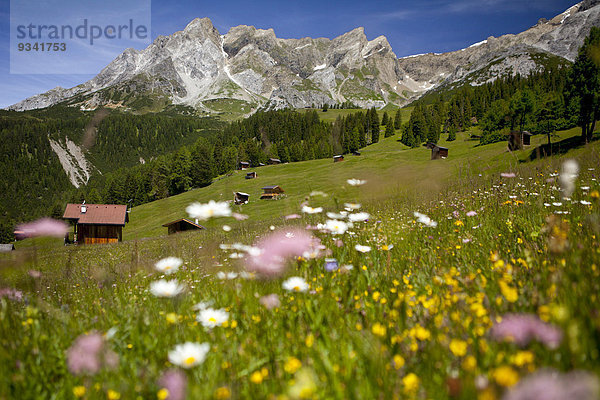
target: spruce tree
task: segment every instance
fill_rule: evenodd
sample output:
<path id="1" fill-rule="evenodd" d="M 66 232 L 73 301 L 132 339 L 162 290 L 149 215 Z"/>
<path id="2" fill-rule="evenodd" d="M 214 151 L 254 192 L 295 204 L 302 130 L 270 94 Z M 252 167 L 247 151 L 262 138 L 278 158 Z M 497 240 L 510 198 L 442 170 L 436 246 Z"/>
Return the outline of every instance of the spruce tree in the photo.
<path id="1" fill-rule="evenodd" d="M 394 122 L 394 128 L 396 129 L 400 129 L 402 124 L 402 120 L 401 111 L 402 110 L 398 109 L 395 115 Z"/>
<path id="2" fill-rule="evenodd" d="M 388 123 L 386 126 L 386 128 L 384 136 L 386 138 L 393 136 L 395 132 L 393 123 Z"/>
<path id="3" fill-rule="evenodd" d="M 383 126 L 387 126 L 389 121 L 389 117 L 387 113 L 388 112 L 384 112 L 384 114 L 381 121 L 381 125 Z"/>

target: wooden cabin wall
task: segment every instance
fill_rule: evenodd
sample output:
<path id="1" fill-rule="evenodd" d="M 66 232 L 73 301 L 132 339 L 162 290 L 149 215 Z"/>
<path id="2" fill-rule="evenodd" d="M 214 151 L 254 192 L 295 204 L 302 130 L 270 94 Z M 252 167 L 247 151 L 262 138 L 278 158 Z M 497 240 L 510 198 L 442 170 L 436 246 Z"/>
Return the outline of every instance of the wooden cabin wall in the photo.
<path id="1" fill-rule="evenodd" d="M 94 225 L 78 224 L 77 239 L 78 243 L 95 244 L 115 243 L 122 240 L 122 226 L 114 225 Z"/>

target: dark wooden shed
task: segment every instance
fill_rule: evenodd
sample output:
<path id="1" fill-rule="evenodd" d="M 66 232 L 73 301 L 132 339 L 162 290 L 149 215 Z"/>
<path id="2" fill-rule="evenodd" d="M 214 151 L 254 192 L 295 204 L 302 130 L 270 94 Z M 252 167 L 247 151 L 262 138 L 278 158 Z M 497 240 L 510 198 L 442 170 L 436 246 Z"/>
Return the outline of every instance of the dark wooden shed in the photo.
<path id="1" fill-rule="evenodd" d="M 266 186 L 261 189 L 265 192 L 261 195 L 260 199 L 276 199 L 284 193 L 283 189 L 279 186 L 277 185 L 273 185 L 271 186 Z"/>
<path id="2" fill-rule="evenodd" d="M 444 159 L 448 157 L 448 148 L 442 147 L 434 143 L 427 143 L 426 147 L 432 150 L 431 155 L 431 160 L 440 159 Z"/>
<path id="3" fill-rule="evenodd" d="M 274 158 L 270 158 L 267 162 L 269 165 L 273 165 L 280 164 L 282 160 Z"/>
<path id="4" fill-rule="evenodd" d="M 513 151 L 523 149 L 523 146 L 531 144 L 531 138 L 532 134 L 527 131 L 519 132 L 521 131 L 513 131 L 508 134 L 508 146 L 509 150 Z"/>
<path id="5" fill-rule="evenodd" d="M 344 161 L 344 156 L 342 155 L 336 155 L 332 157 L 334 158 L 333 159 L 334 163 Z"/>
<path id="6" fill-rule="evenodd" d="M 126 205 L 104 204 L 67 204 L 63 217 L 63 219 L 70 221 L 74 226 L 74 231 L 73 242 L 79 244 L 98 244 L 113 243 L 122 241 L 122 229 L 129 220 Z"/>
<path id="7" fill-rule="evenodd" d="M 206 228 L 193 221 L 183 218 L 161 225 L 166 228 L 167 226 L 169 235 L 174 234 L 180 232 L 195 230 L 201 230 Z"/>
<path id="8" fill-rule="evenodd" d="M 244 170 L 250 167 L 250 162 L 243 161 L 239 163 L 239 168 L 240 170 Z"/>
<path id="9" fill-rule="evenodd" d="M 240 205 L 248 203 L 250 195 L 248 193 L 240 192 L 234 192 L 234 202 L 236 205 Z"/>
<path id="10" fill-rule="evenodd" d="M 357 151 L 353 151 L 352 154 L 356 156 L 360 156 L 361 154 L 361 153 Z"/>
<path id="11" fill-rule="evenodd" d="M 245 179 L 253 179 L 257 177 L 257 173 L 254 171 L 252 172 L 248 172 L 245 177 Z"/>

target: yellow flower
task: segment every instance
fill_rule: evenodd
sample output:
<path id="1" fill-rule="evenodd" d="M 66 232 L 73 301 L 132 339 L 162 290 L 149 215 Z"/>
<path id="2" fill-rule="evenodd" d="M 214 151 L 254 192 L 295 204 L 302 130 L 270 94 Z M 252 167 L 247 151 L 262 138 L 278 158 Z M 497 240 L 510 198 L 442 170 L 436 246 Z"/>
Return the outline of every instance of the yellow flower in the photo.
<path id="1" fill-rule="evenodd" d="M 409 374 L 405 376 L 402 380 L 405 392 L 408 393 L 416 392 L 419 388 L 420 380 L 414 373 L 409 373 Z"/>
<path id="2" fill-rule="evenodd" d="M 452 353 L 456 356 L 457 356 L 461 357 L 465 355 L 467 350 L 467 342 L 464 341 L 459 339 L 452 339 L 449 347 Z"/>
<path id="3" fill-rule="evenodd" d="M 454 222 L 454 225 L 457 226 L 462 226 L 464 225 L 462 221 L 460 220 L 458 220 Z"/>
<path id="4" fill-rule="evenodd" d="M 169 393 L 168 389 L 164 388 L 161 388 L 157 393 L 157 399 L 160 400 L 165 400 L 169 397 Z"/>
<path id="5" fill-rule="evenodd" d="M 225 400 L 230 398 L 231 397 L 231 393 L 228 387 L 220 387 L 216 389 L 215 394 L 215 398 L 219 400 Z"/>
<path id="6" fill-rule="evenodd" d="M 261 372 L 259 371 L 254 371 L 250 377 L 250 381 L 253 383 L 258 384 L 262 383 L 263 379 L 263 376 Z"/>
<path id="7" fill-rule="evenodd" d="M 372 333 L 378 336 L 382 336 L 382 337 L 386 335 L 386 330 L 385 326 L 379 323 L 375 323 L 372 328 Z"/>
<path id="8" fill-rule="evenodd" d="M 301 361 L 298 359 L 294 357 L 289 357 L 285 363 L 284 365 L 284 369 L 287 373 L 292 374 L 294 374 L 302 365 Z"/>
<path id="9" fill-rule="evenodd" d="M 313 334 L 310 334 L 306 337 L 305 342 L 306 346 L 310 348 L 313 346 L 314 342 L 315 339 Z"/>
<path id="10" fill-rule="evenodd" d="M 411 329 L 411 335 L 422 341 L 425 340 L 429 339 L 431 335 L 429 331 L 421 326 L 422 325 L 418 325 Z"/>
<path id="11" fill-rule="evenodd" d="M 84 396 L 86 392 L 86 390 L 85 386 L 76 386 L 74 387 L 73 388 L 73 393 L 75 397 L 79 398 Z"/>
<path id="12" fill-rule="evenodd" d="M 465 369 L 467 371 L 472 371 L 476 368 L 477 364 L 477 362 L 474 356 L 470 355 L 464 359 L 464 360 L 462 364 L 463 369 Z"/>
<path id="13" fill-rule="evenodd" d="M 501 386 L 509 387 L 515 385 L 519 380 L 519 375 L 514 369 L 509 366 L 501 366 L 492 371 L 492 376 L 495 381 Z"/>
<path id="14" fill-rule="evenodd" d="M 120 393 L 115 391 L 111 389 L 109 389 L 107 393 L 107 396 L 109 400 L 119 400 L 121 396 Z"/>
<path id="15" fill-rule="evenodd" d="M 176 324 L 179 320 L 178 315 L 175 313 L 169 313 L 164 317 L 166 317 L 166 321 L 170 324 Z"/>
<path id="16" fill-rule="evenodd" d="M 599 190 L 595 190 L 590 193 L 590 197 L 592 197 L 594 199 L 599 199 L 600 197 L 600 192 L 597 191 Z"/>
<path id="17" fill-rule="evenodd" d="M 530 364 L 534 362 L 534 355 L 532 352 L 528 351 L 520 351 L 514 356 L 513 361 L 514 365 L 521 367 L 522 366 L 526 364 Z"/>
<path id="18" fill-rule="evenodd" d="M 393 364 L 395 369 L 397 370 L 401 368 L 405 365 L 405 361 L 403 357 L 402 356 L 397 354 L 398 355 L 394 355 L 393 360 Z"/>
<path id="19" fill-rule="evenodd" d="M 514 303 L 518 298 L 518 293 L 517 289 L 510 286 L 505 282 L 502 280 L 499 281 L 500 291 L 501 289 L 502 294 L 506 299 L 509 302 Z"/>

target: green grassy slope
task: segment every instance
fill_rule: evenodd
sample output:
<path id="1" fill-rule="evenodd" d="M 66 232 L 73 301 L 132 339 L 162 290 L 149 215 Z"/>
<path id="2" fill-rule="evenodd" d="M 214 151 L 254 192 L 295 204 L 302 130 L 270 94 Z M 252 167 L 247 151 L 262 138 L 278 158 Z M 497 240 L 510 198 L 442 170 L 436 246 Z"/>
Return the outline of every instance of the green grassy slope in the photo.
<path id="1" fill-rule="evenodd" d="M 312 191 L 324 191 L 329 197 L 317 196 L 309 200 L 310 206 L 323 206 L 327 209 L 336 209 L 336 204 L 357 199 L 357 190 L 347 185 L 340 187 L 349 178 L 367 179 L 368 183 L 360 192 L 359 201 L 367 203 L 401 196 L 405 200 L 418 201 L 453 185 L 453 179 L 461 179 L 508 170 L 513 170 L 528 158 L 533 148 L 546 142 L 543 136 L 534 136 L 530 148 L 514 153 L 509 153 L 505 142 L 478 147 L 478 141 L 469 141 L 467 133 L 461 133 L 456 141 L 448 143 L 443 140 L 439 144 L 449 148 L 449 159 L 430 161 L 430 151 L 423 147 L 411 149 L 398 142 L 399 134 L 363 149 L 360 156 L 346 156 L 343 162 L 334 164 L 330 159 L 316 160 L 250 169 L 258 173 L 258 179 L 244 180 L 246 171 L 236 171 L 231 175 L 218 178 L 208 187 L 194 190 L 175 196 L 143 205 L 132 209 L 129 223 L 124 230 L 124 240 L 164 235 L 166 231 L 162 224 L 187 216 L 185 209 L 191 202 L 223 201 L 232 199 L 234 190 L 250 193 L 250 202 L 243 206 L 234 206 L 234 211 L 249 215 L 253 221 L 275 221 L 288 214 L 299 212 L 301 203 L 306 200 Z M 285 190 L 286 198 L 275 201 L 259 200 L 262 186 L 279 185 Z M 203 225 L 210 229 L 218 229 L 225 221 L 213 220 Z M 560 133 L 560 139 L 580 134 L 578 128 Z M 228 218 L 226 223 L 234 227 L 247 225 Z M 537 163 L 524 163 L 522 168 L 534 168 Z"/>

